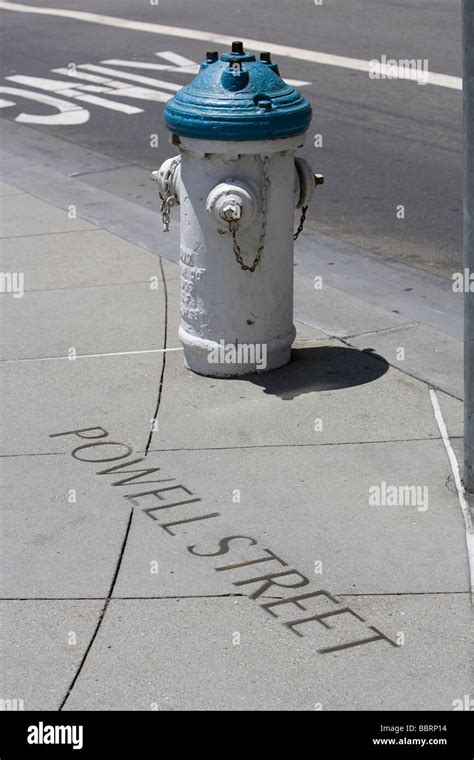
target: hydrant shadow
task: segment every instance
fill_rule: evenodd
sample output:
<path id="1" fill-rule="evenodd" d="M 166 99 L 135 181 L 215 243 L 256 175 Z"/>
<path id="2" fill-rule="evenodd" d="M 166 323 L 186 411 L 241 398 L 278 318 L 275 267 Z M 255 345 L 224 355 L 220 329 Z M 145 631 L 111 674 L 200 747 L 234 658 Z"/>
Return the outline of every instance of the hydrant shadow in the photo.
<path id="1" fill-rule="evenodd" d="M 338 390 L 372 382 L 384 375 L 389 368 L 388 362 L 371 349 L 360 350 L 348 347 L 330 346 L 319 346 L 293 349 L 290 363 L 276 370 L 245 376 L 246 380 L 263 387 L 266 394 L 279 396 L 283 400 L 290 400 L 304 393 Z"/>

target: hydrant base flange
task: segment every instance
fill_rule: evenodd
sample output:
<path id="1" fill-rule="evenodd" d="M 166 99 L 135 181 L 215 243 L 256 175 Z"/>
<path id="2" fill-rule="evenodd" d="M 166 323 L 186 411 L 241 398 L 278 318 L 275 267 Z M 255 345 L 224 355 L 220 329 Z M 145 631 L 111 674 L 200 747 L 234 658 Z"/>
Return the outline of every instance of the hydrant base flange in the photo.
<path id="1" fill-rule="evenodd" d="M 255 344 L 233 343 L 218 342 L 202 338 L 191 334 L 180 325 L 179 332 L 179 338 L 183 346 L 185 367 L 201 375 L 217 378 L 243 376 L 277 369 L 287 364 L 291 358 L 291 346 L 295 339 L 296 333 L 294 326 L 289 334 L 265 343 L 264 352 L 255 349 Z"/>

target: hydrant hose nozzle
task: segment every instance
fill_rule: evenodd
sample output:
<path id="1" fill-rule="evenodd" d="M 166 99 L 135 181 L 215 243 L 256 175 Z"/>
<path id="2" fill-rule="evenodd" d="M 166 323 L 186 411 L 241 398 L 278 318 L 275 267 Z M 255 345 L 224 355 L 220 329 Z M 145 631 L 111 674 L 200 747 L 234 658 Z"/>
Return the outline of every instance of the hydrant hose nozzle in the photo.
<path id="1" fill-rule="evenodd" d="M 178 192 L 180 171 L 180 166 L 181 156 L 174 156 L 164 162 L 158 171 L 152 171 L 151 178 L 158 183 L 159 194 L 161 201 L 161 210 L 164 232 L 169 231 L 170 219 L 170 209 L 175 203 L 179 204 L 179 196 Z"/>
<path id="2" fill-rule="evenodd" d="M 254 222 L 259 207 L 256 190 L 248 183 L 230 179 L 217 185 L 209 192 L 206 202 L 206 210 L 214 218 L 219 228 L 228 230 L 228 222 L 238 222 L 240 228 L 244 229 Z"/>

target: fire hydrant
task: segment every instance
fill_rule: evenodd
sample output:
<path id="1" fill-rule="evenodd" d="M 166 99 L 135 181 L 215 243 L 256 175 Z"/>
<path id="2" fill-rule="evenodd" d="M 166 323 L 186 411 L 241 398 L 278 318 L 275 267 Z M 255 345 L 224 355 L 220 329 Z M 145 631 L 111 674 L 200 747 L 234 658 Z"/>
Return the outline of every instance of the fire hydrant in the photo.
<path id="1" fill-rule="evenodd" d="M 158 183 L 162 203 L 161 210 L 165 230 L 169 229 L 171 205 L 179 204 L 181 209 L 181 321 L 179 337 L 184 349 L 185 366 L 199 374 L 217 377 L 243 375 L 277 368 L 289 362 L 295 334 L 293 322 L 293 242 L 301 230 L 314 185 L 323 182 L 321 175 L 314 175 L 306 160 L 294 156 L 294 151 L 302 145 L 312 114 L 310 104 L 297 90 L 283 81 L 269 53 L 261 53 L 259 62 L 253 54 L 244 52 L 242 42 L 233 42 L 231 51 L 218 56 L 216 52 L 208 53 L 196 78 L 168 101 L 164 114 L 166 124 L 180 155 L 167 160 L 152 176 Z M 295 207 L 302 210 L 297 232 L 293 230 Z"/>

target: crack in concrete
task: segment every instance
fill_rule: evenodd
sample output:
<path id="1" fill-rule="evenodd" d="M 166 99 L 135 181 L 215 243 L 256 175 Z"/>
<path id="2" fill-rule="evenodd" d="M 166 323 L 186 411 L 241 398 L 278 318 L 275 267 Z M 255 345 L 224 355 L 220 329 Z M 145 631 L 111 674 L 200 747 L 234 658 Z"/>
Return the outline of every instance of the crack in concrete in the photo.
<path id="1" fill-rule="evenodd" d="M 166 352 L 167 347 L 168 325 L 168 298 L 167 283 L 163 265 L 162 259 L 160 256 L 159 261 L 164 291 L 164 324 L 163 347 L 163 356 L 161 373 L 159 383 L 158 395 L 154 414 L 151 420 L 150 430 L 144 453 L 146 458 L 151 444 L 158 418 L 164 384 L 164 377 L 166 366 L 167 353 Z"/>
<path id="2" fill-rule="evenodd" d="M 83 668 L 89 653 L 92 647 L 103 620 L 112 597 L 122 561 L 131 526 L 134 510 L 132 506 L 125 534 L 119 555 L 116 567 L 108 595 L 102 609 L 97 623 L 91 638 L 82 658 L 78 668 L 66 694 L 59 707 L 59 711 L 62 711 L 72 691 Z"/>

